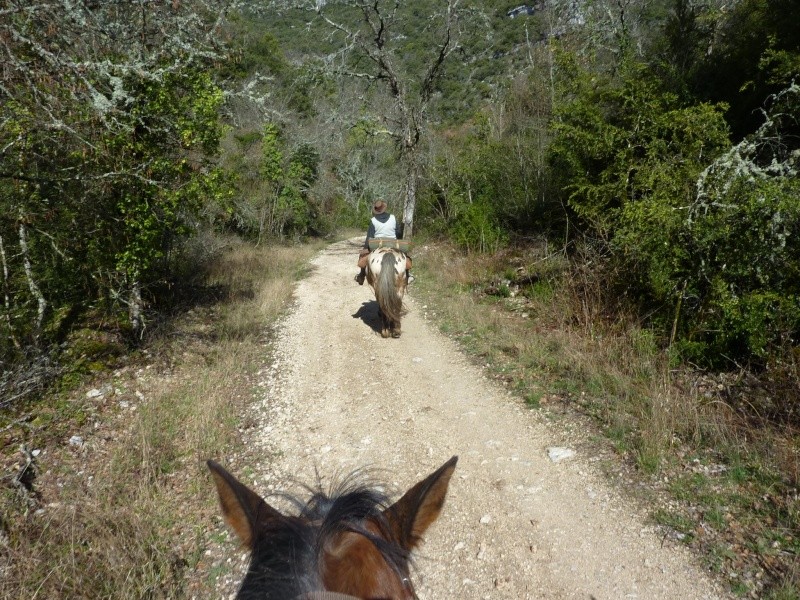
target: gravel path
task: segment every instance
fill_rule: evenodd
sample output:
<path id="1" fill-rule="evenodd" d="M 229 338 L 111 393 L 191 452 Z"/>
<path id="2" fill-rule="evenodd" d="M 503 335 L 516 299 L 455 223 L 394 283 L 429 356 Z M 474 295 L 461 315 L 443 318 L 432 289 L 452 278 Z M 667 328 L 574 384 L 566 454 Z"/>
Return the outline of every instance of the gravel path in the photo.
<path id="1" fill-rule="evenodd" d="M 545 412 L 529 410 L 465 359 L 453 344 L 426 321 L 426 307 L 414 298 L 412 285 L 401 339 L 382 339 L 377 332 L 377 309 L 371 288 L 352 282 L 360 239 L 332 244 L 312 261 L 314 273 L 298 285 L 292 309 L 277 329 L 273 364 L 259 375 L 262 394 L 247 417 L 249 448 L 225 462 L 235 472 L 245 464 L 251 468 L 245 480 L 264 495 L 273 490 L 293 490 L 292 481 L 315 483 L 317 471 L 325 484 L 334 476 L 367 465 L 398 494 L 455 455 L 460 457 L 441 518 L 429 531 L 418 554 L 414 578 L 421 600 L 486 599 L 698 599 L 729 598 L 698 566 L 687 551 L 658 534 L 635 505 L 621 497 L 599 474 L 598 457 L 586 454 L 579 428 L 547 419 Z M 238 554 L 230 577 L 220 583 L 220 595 L 231 595 L 245 565 Z M 575 456 L 554 463 L 547 451 L 554 447 L 577 449 Z M 230 555 L 231 543 L 220 547 Z"/>

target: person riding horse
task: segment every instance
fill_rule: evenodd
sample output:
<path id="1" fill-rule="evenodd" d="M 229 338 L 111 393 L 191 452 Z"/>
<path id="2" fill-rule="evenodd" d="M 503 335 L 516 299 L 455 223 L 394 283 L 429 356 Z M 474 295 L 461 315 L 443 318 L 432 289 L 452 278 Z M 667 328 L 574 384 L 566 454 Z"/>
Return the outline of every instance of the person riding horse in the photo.
<path id="1" fill-rule="evenodd" d="M 369 242 L 370 239 L 402 239 L 402 224 L 397 220 L 395 216 L 387 211 L 387 204 L 383 200 L 379 200 L 374 203 L 372 211 L 373 215 L 370 222 L 364 244 L 359 254 L 358 266 L 361 271 L 355 276 L 355 280 L 359 285 L 363 285 L 366 275 L 367 258 L 370 253 Z M 411 283 L 414 279 L 410 272 L 410 268 L 406 270 L 407 282 Z M 411 258 L 406 254 L 407 258 Z"/>

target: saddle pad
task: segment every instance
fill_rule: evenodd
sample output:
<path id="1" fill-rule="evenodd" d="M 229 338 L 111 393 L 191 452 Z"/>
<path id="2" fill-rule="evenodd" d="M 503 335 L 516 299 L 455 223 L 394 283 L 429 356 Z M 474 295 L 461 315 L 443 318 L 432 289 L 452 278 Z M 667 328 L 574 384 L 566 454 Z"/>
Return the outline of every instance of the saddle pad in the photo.
<path id="1" fill-rule="evenodd" d="M 392 248 L 400 251 L 404 253 L 409 253 L 413 245 L 410 241 L 399 240 L 391 238 L 371 238 L 368 242 L 371 251 L 381 248 Z"/>

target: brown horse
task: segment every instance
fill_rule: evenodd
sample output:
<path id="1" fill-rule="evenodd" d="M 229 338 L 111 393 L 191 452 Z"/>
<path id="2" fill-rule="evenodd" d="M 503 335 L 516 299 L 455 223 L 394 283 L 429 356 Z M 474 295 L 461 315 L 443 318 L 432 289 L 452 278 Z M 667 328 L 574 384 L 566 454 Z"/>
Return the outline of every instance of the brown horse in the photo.
<path id="1" fill-rule="evenodd" d="M 295 516 L 283 515 L 214 461 L 207 461 L 216 485 L 224 518 L 245 546 L 251 550 L 251 562 L 238 594 L 237 599 L 284 600 L 337 599 L 412 600 L 417 598 L 410 578 L 411 554 L 428 528 L 439 516 L 457 460 L 454 456 L 433 473 L 413 486 L 394 504 L 389 505 L 386 496 L 375 488 L 355 483 L 359 473 L 350 476 L 330 495 L 315 491 L 306 503 L 291 499 L 299 513 Z"/>
<path id="2" fill-rule="evenodd" d="M 406 276 L 407 258 L 403 252 L 392 248 L 385 247 L 374 250 L 369 256 L 367 266 L 367 281 L 373 287 L 379 307 L 379 313 L 381 320 L 381 335 L 385 338 L 390 337 L 399 338 L 401 334 L 401 318 L 406 313 L 403 303 L 403 298 L 407 284 Z"/>

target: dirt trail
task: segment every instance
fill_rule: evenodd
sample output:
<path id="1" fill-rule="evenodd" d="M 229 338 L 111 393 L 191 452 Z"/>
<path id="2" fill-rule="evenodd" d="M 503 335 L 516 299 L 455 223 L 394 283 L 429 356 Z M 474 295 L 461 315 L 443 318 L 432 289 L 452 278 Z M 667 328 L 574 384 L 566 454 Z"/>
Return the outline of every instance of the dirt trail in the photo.
<path id="1" fill-rule="evenodd" d="M 353 283 L 359 239 L 335 244 L 313 259 L 314 273 L 299 284 L 291 311 L 278 328 L 274 363 L 261 374 L 262 399 L 254 403 L 245 435 L 252 447 L 227 460 L 233 470 L 249 464 L 254 477 L 245 479 L 261 492 L 292 489 L 292 481 L 315 482 L 315 467 L 327 484 L 332 476 L 366 465 L 374 468 L 400 492 L 456 454 L 460 457 L 441 519 L 428 532 L 418 557 L 414 581 L 422 600 L 491 599 L 705 599 L 729 597 L 700 570 L 687 551 L 661 536 L 644 521 L 644 515 L 605 483 L 597 468 L 598 458 L 582 450 L 580 430 L 549 421 L 543 411 L 530 411 L 475 368 L 425 319 L 426 307 L 409 294 L 401 339 L 382 339 L 377 332 L 377 310 L 371 288 Z M 576 448 L 575 457 L 555 463 L 547 455 L 550 447 Z M 229 595 L 236 586 L 229 580 L 219 592 Z"/>

